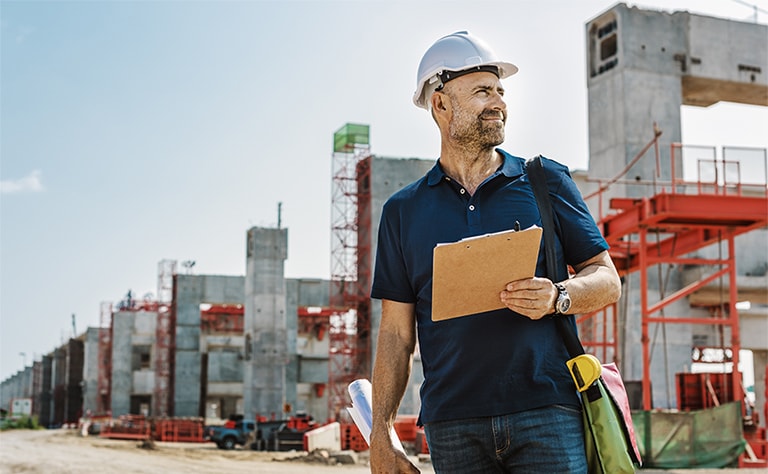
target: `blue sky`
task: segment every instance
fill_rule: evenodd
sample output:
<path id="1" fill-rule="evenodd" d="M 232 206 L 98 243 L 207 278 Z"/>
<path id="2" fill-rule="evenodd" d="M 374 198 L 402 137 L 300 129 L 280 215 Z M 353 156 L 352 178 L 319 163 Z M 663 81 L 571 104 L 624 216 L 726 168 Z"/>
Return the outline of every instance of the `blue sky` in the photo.
<path id="1" fill-rule="evenodd" d="M 330 208 L 332 133 L 349 121 L 371 125 L 372 152 L 384 156 L 436 158 L 440 140 L 429 116 L 410 102 L 420 55 L 439 36 L 465 28 L 487 40 L 502 57 L 520 66 L 520 73 L 505 83 L 510 111 L 505 148 L 521 157 L 542 153 L 578 169 L 587 166 L 587 134 L 584 24 L 616 3 L 602 0 L 472 1 L 281 1 L 82 1 L 0 1 L 0 6 L 0 293 L 0 380 L 9 376 L 72 336 L 71 314 L 75 314 L 78 333 L 98 323 L 100 302 L 120 300 L 129 289 L 139 296 L 156 291 L 157 263 L 164 259 L 196 260 L 195 273 L 242 275 L 245 269 L 245 233 L 252 226 L 276 226 L 279 201 L 282 205 L 282 225 L 289 230 L 287 277 L 329 278 L 330 270 Z M 683 141 L 706 145 L 768 146 L 766 111 L 756 107 L 721 104 L 705 109 L 684 111 Z M 741 20 L 767 22 L 768 0 L 749 0 L 760 8 L 757 12 L 737 0 L 643 1 L 633 4 L 655 9 L 688 11 Z M 733 127 L 735 115 L 744 125 Z"/>

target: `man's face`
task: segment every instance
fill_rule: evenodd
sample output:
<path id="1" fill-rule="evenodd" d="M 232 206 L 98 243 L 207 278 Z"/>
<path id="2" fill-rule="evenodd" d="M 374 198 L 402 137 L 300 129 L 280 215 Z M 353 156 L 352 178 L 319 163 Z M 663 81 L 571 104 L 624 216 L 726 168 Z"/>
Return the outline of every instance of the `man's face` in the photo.
<path id="1" fill-rule="evenodd" d="M 451 101 L 452 115 L 449 127 L 449 135 L 454 139 L 469 145 L 476 145 L 482 148 L 492 148 L 504 142 L 504 128 L 507 116 L 506 104 L 503 100 L 504 90 L 497 76 L 489 72 L 477 72 L 458 77 L 446 84 L 444 91 Z"/>

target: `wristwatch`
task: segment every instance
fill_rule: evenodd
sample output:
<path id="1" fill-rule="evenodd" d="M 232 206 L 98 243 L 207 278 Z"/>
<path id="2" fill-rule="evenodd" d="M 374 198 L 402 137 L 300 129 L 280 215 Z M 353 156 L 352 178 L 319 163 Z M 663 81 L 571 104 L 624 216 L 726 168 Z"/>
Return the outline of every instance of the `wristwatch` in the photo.
<path id="1" fill-rule="evenodd" d="M 565 314 L 569 309 L 571 305 L 571 299 L 565 287 L 562 283 L 554 283 L 554 285 L 558 291 L 558 295 L 555 304 L 555 314 Z"/>

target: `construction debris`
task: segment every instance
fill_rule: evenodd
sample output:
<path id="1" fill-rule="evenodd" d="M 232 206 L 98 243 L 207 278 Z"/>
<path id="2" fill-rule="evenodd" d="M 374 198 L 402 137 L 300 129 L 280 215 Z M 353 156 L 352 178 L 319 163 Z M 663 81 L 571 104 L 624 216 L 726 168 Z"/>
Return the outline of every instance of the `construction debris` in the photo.
<path id="1" fill-rule="evenodd" d="M 358 457 L 356 452 L 352 451 L 340 451 L 335 453 L 331 453 L 327 450 L 323 449 L 317 449 L 308 453 L 297 456 L 280 459 L 272 459 L 275 461 L 284 461 L 301 462 L 311 464 L 333 465 L 342 464 L 353 465 L 358 463 Z"/>

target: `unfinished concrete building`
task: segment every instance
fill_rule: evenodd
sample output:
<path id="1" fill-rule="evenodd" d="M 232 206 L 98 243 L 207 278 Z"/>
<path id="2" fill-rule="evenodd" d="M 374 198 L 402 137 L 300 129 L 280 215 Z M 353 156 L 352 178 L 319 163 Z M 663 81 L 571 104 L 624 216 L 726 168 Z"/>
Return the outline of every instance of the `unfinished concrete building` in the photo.
<path id="1" fill-rule="evenodd" d="M 99 347 L 98 337 L 103 328 L 89 328 L 86 344 L 89 363 L 84 370 L 88 381 L 84 409 L 93 413 L 109 412 L 113 416 L 140 414 L 157 416 L 198 417 L 214 420 L 237 414 L 280 416 L 287 411 L 325 408 L 321 391 L 306 388 L 327 383 L 327 351 L 316 353 L 307 342 L 315 336 L 298 332 L 298 307 L 323 307 L 328 301 L 328 282 L 311 279 L 283 279 L 282 269 L 284 256 L 279 252 L 247 267 L 256 274 L 250 281 L 276 275 L 283 290 L 276 296 L 289 311 L 283 310 L 285 327 L 280 338 L 285 344 L 275 369 L 279 374 L 277 398 L 275 386 L 260 386 L 258 381 L 252 383 L 252 390 L 244 390 L 251 364 L 272 370 L 274 364 L 267 364 L 253 354 L 264 354 L 266 349 L 253 342 L 254 329 L 249 330 L 248 315 L 251 311 L 246 303 L 245 286 L 248 277 L 236 276 L 177 274 L 173 276 L 173 296 L 167 304 L 150 301 L 125 301 L 110 316 L 111 342 L 108 347 Z M 287 241 L 285 229 L 267 229 L 253 228 L 248 231 L 250 245 L 264 245 L 271 248 L 275 242 L 267 237 L 276 235 L 284 248 Z M 106 405 L 100 406 L 98 388 L 100 356 L 105 350 L 109 352 L 109 393 Z M 297 335 L 305 344 L 297 351 L 296 344 Z M 255 409 L 246 409 L 247 404 L 257 404 Z M 317 370 L 317 361 L 321 362 L 323 372 Z M 261 325 L 269 326 L 265 317 Z M 317 416 L 325 416 L 324 409 Z M 260 313 L 257 307 L 252 313 Z"/>
<path id="2" fill-rule="evenodd" d="M 681 105 L 706 106 L 721 100 L 768 106 L 768 27 L 690 14 L 647 11 L 619 4 L 586 23 L 589 111 L 589 171 L 573 173 L 595 216 L 612 242 L 612 253 L 625 281 L 623 296 L 602 339 L 588 339 L 598 323 L 586 321 L 585 344 L 606 348 L 600 359 L 618 361 L 628 385 L 640 386 L 633 408 L 680 408 L 674 395 L 679 374 L 691 371 L 697 348 L 750 349 L 754 355 L 756 409 L 766 415 L 765 378 L 768 355 L 768 235 L 763 221 L 746 218 L 712 221 L 714 207 L 732 197 L 766 199 L 766 151 L 727 146 L 722 151 L 681 146 Z M 322 421 L 336 416 L 346 383 L 356 377 L 369 377 L 381 316 L 381 302 L 367 298 L 381 207 L 390 194 L 427 173 L 435 160 L 382 158 L 371 154 L 366 126 L 347 124 L 334 135 L 334 181 L 339 185 L 331 206 L 342 210 L 331 226 L 338 248 L 331 249 L 334 266 L 330 280 L 286 279 L 282 270 L 288 257 L 287 229 L 253 228 L 247 231 L 245 276 L 198 275 L 159 271 L 158 305 L 131 305 L 109 312 L 111 323 L 86 332 L 83 407 L 86 411 L 195 417 L 224 418 L 230 415 L 277 417 L 303 411 Z M 645 220 L 618 236 L 610 216 L 627 214 L 661 194 L 704 196 L 709 216 L 687 215 L 683 222 L 653 222 L 658 234 L 638 238 Z M 49 373 L 39 397 L 51 421 L 61 407 L 52 403 L 55 381 L 66 377 L 55 365 L 63 356 L 55 351 L 26 375 L 26 370 L 2 384 L 2 401 L 32 391 L 31 372 Z M 419 411 L 420 362 L 418 355 L 400 413 L 413 414 Z M 673 295 L 660 316 L 680 316 L 681 322 L 671 325 L 652 314 Z M 103 359 L 105 334 L 109 336 L 109 357 Z M 736 301 L 751 301 L 749 309 L 736 309 Z M 667 253 L 648 260 L 647 249 Z M 719 267 L 728 267 L 718 278 L 711 278 Z M 344 319 L 346 309 L 354 314 L 352 322 Z M 727 236 L 732 228 L 741 229 L 737 235 Z M 669 244 L 668 237 L 688 247 Z M 725 238 L 716 238 L 719 225 Z M 658 158 L 648 151 L 658 147 Z"/>
<path id="3" fill-rule="evenodd" d="M 31 403 L 31 415 L 37 418 L 39 425 L 45 427 L 58 427 L 77 423 L 83 412 L 83 387 L 84 343 L 82 338 L 73 338 L 32 364 L 0 384 L 0 399 L 3 403 L 3 408 L 7 410 L 10 402 L 15 399 L 28 399 Z"/>
<path id="4" fill-rule="evenodd" d="M 172 416 L 205 416 L 208 396 L 211 400 L 208 410 L 215 411 L 223 409 L 224 413 L 236 409 L 242 395 L 242 365 L 236 362 L 241 355 L 243 337 L 242 314 L 244 277 L 220 276 L 203 276 L 179 274 L 174 277 L 171 330 L 173 351 L 170 356 L 172 363 L 170 370 L 172 375 L 168 392 L 168 414 Z M 229 314 L 214 309 L 225 309 L 229 307 L 234 308 Z"/>

